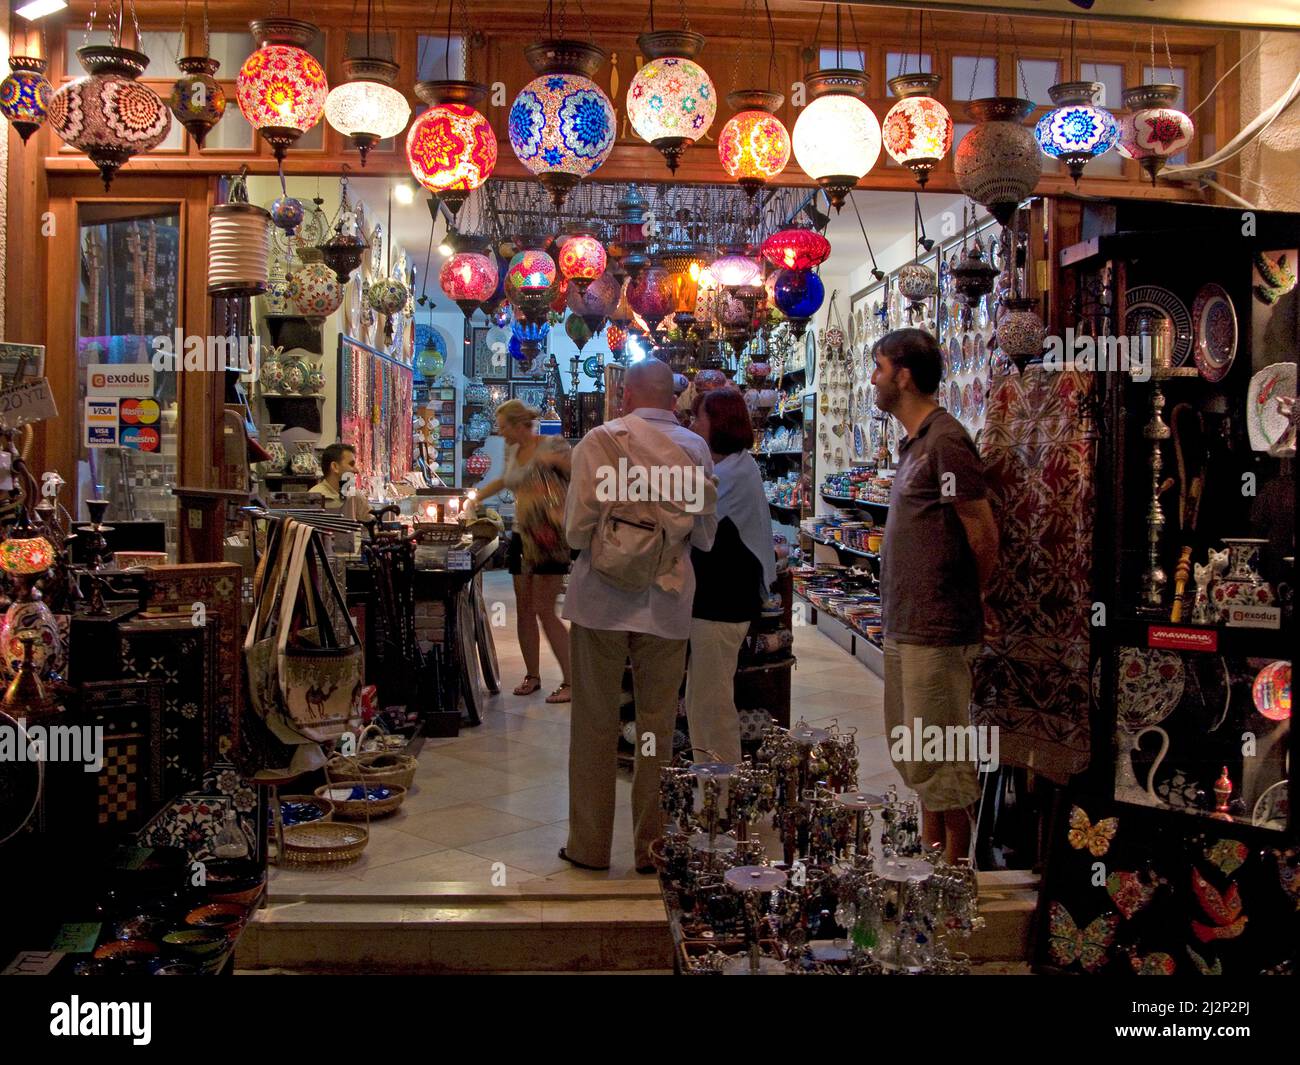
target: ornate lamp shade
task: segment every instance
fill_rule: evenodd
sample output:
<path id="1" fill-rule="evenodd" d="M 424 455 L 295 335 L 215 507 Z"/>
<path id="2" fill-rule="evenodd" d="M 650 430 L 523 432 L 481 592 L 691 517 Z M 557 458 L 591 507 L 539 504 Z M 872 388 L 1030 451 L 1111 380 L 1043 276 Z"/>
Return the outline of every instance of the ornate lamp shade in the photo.
<path id="1" fill-rule="evenodd" d="M 957 299 L 969 305 L 974 305 L 978 300 L 992 291 L 995 279 L 998 277 L 999 271 L 984 260 L 982 248 L 977 239 L 975 244 L 964 252 L 956 265 L 951 268 L 954 289 Z"/>
<path id="2" fill-rule="evenodd" d="M 55 552 L 48 540 L 41 536 L 25 538 L 9 538 L 0 543 L 0 569 L 12 576 L 33 576 L 43 574 L 54 564 Z"/>
<path id="3" fill-rule="evenodd" d="M 392 86 L 399 69 L 395 62 L 372 57 L 354 57 L 343 61 L 347 81 L 329 92 L 325 105 L 325 117 L 332 127 L 350 139 L 360 152 L 361 162 L 364 168 L 369 150 L 378 142 L 398 135 L 405 129 L 412 111 L 404 95 Z"/>
<path id="4" fill-rule="evenodd" d="M 490 298 L 496 288 L 498 273 L 495 257 L 476 251 L 462 251 L 454 254 L 445 261 L 440 272 L 440 284 L 443 292 L 461 308 L 466 318 L 470 318 L 483 302 Z"/>
<path id="5" fill-rule="evenodd" d="M 486 87 L 467 82 L 440 81 L 419 83 L 415 93 L 431 105 L 412 124 L 406 139 L 406 153 L 411 172 L 423 187 L 444 201 L 457 212 L 470 192 L 481 186 L 494 171 L 497 160 L 497 141 L 490 122 L 472 105 L 486 93 Z"/>
<path id="6" fill-rule="evenodd" d="M 550 327 L 547 322 L 526 321 L 515 321 L 512 327 L 512 339 L 518 342 L 519 360 L 531 362 L 540 354 L 549 337 Z"/>
<path id="7" fill-rule="evenodd" d="M 567 298 L 570 282 L 568 278 L 560 276 L 555 284 L 548 291 L 550 297 L 549 308 L 556 316 L 563 316 L 567 306 Z"/>
<path id="8" fill-rule="evenodd" d="M 647 60 L 630 82 L 627 95 L 627 114 L 635 132 L 663 154 L 670 171 L 675 172 L 681 155 L 687 147 L 706 133 L 716 113 L 716 92 L 707 72 L 694 61 L 705 46 L 703 36 L 687 30 L 665 30 L 639 35 L 638 47 Z"/>
<path id="9" fill-rule="evenodd" d="M 403 310 L 409 300 L 409 292 L 405 284 L 396 278 L 390 277 L 375 281 L 368 290 L 367 299 L 372 309 L 390 318 Z"/>
<path id="10" fill-rule="evenodd" d="M 606 339 L 612 354 L 618 356 L 623 350 L 627 340 L 627 333 L 625 329 L 611 323 L 606 330 Z"/>
<path id="11" fill-rule="evenodd" d="M 292 271 L 286 279 L 285 297 L 288 311 L 292 315 L 310 318 L 326 318 L 342 305 L 343 289 L 333 270 L 322 261 L 304 264 Z"/>
<path id="12" fill-rule="evenodd" d="M 1093 82 L 1070 82 L 1051 86 L 1049 93 L 1056 107 L 1041 117 L 1035 128 L 1034 135 L 1044 155 L 1062 160 L 1077 185 L 1086 163 L 1115 147 L 1119 136 L 1118 124 L 1111 112 L 1094 104 L 1095 96 L 1102 86 Z"/>
<path id="13" fill-rule="evenodd" d="M 968 108 L 970 115 L 977 123 L 958 144 L 954 162 L 957 181 L 962 192 L 985 207 L 1003 226 L 1009 221 L 1019 204 L 1033 192 L 1042 171 L 1041 154 L 1032 131 L 1021 122 L 1034 109 L 1031 101 L 1016 98 L 996 97 L 970 101 Z"/>
<path id="14" fill-rule="evenodd" d="M 296 19 L 277 17 L 250 21 L 250 31 L 263 44 L 245 60 L 237 79 L 237 99 L 241 112 L 253 128 L 271 145 L 278 160 L 283 160 L 287 148 L 318 123 L 323 115 L 329 91 L 327 79 L 318 61 L 306 50 L 319 32 L 311 23 Z"/>
<path id="15" fill-rule="evenodd" d="M 622 289 L 620 283 L 612 272 L 606 271 L 583 288 L 576 285 L 570 287 L 567 296 L 567 305 L 570 310 L 588 320 L 590 326 L 590 319 L 604 319 L 610 317 L 617 308 Z M 592 327 L 593 332 L 598 331 L 598 327 Z"/>
<path id="16" fill-rule="evenodd" d="M 815 72 L 805 79 L 808 90 L 814 97 L 798 116 L 792 135 L 793 152 L 801 168 L 823 188 L 838 212 L 852 188 L 876 164 L 881 147 L 881 132 L 878 120 L 862 98 L 866 91 L 867 79 L 860 71 L 828 69 Z"/>
<path id="17" fill-rule="evenodd" d="M 653 327 L 674 311 L 676 304 L 676 287 L 671 274 L 661 266 L 653 265 L 627 284 L 627 296 L 631 309 Z"/>
<path id="18" fill-rule="evenodd" d="M 364 253 L 370 245 L 358 234 L 344 232 L 342 221 L 336 227 L 334 235 L 319 246 L 322 259 L 335 272 L 340 284 L 346 284 L 352 273 L 359 266 Z"/>
<path id="19" fill-rule="evenodd" d="M 749 256 L 738 253 L 730 253 L 720 257 L 710 265 L 709 272 L 719 286 L 732 289 L 763 284 L 762 269 L 757 261 Z"/>
<path id="20" fill-rule="evenodd" d="M 165 139 L 171 127 L 171 115 L 161 98 L 151 89 L 135 80 L 148 66 L 149 58 L 140 52 L 112 46 L 84 46 L 76 51 L 89 75 L 62 85 L 51 97 L 49 119 L 52 128 L 64 142 L 86 154 L 99 168 L 107 190 L 115 172 L 133 155 L 151 150 Z"/>
<path id="21" fill-rule="evenodd" d="M 593 332 L 583 317 L 576 314 L 570 314 L 565 321 L 565 333 L 575 343 L 580 353 L 585 347 L 586 343 L 590 341 Z"/>
<path id="22" fill-rule="evenodd" d="M 724 126 L 718 138 L 718 155 L 723 168 L 751 197 L 767 182 L 779 175 L 789 163 L 791 152 L 790 136 L 783 123 L 774 113 L 784 102 L 784 96 L 779 93 L 755 89 L 732 92 L 727 98 L 729 104 L 738 111 Z"/>
<path id="23" fill-rule="evenodd" d="M 614 148 L 617 125 L 612 103 L 591 78 L 607 57 L 605 50 L 578 42 L 546 40 L 530 46 L 525 52 L 539 75 L 522 90 L 511 107 L 508 122 L 509 139 L 516 155 L 549 191 L 558 209 L 562 206 L 569 189 L 601 166 Z"/>
<path id="24" fill-rule="evenodd" d="M 774 232 L 764 242 L 761 248 L 762 256 L 777 269 L 807 270 L 818 266 L 828 258 L 831 250 L 830 242 L 823 236 L 810 229 L 795 227 Z"/>
<path id="25" fill-rule="evenodd" d="M 46 77 L 47 61 L 43 58 L 27 56 L 10 56 L 11 73 L 0 84 L 0 113 L 14 126 L 24 144 L 46 119 L 53 90 Z"/>
<path id="26" fill-rule="evenodd" d="M 996 338 L 999 350 L 1022 370 L 1032 360 L 1042 355 L 1046 331 L 1044 324 L 1037 310 L 1038 302 L 1037 298 L 1011 298 L 1002 301 L 1004 311 L 999 319 L 996 329 Z"/>
<path id="27" fill-rule="evenodd" d="M 782 270 L 777 273 L 773 288 L 773 296 L 777 307 L 788 319 L 797 338 L 801 337 L 812 317 L 823 304 L 825 293 L 824 286 L 818 275 L 810 271 Z"/>
<path id="28" fill-rule="evenodd" d="M 228 102 L 224 91 L 214 76 L 219 68 L 219 61 L 206 56 L 192 56 L 179 59 L 178 64 L 183 73 L 173 85 L 168 101 L 168 106 L 178 122 L 187 130 L 199 148 L 203 148 L 206 135 L 223 117 Z"/>
<path id="29" fill-rule="evenodd" d="M 1176 107 L 1180 90 L 1174 84 L 1152 84 L 1126 89 L 1123 95 L 1124 105 L 1130 111 L 1120 122 L 1118 149 L 1123 156 L 1137 160 L 1148 173 L 1154 186 L 1156 176 L 1169 158 L 1184 149 L 1191 141 L 1194 134 L 1194 125 L 1190 117 Z"/>
<path id="30" fill-rule="evenodd" d="M 934 96 L 942 79 L 936 74 L 914 73 L 901 75 L 890 80 L 889 85 L 899 99 L 886 115 L 882 128 L 883 145 L 891 158 L 911 171 L 920 185 L 924 187 L 932 170 L 947 154 L 952 146 L 954 126 L 947 109 Z"/>
<path id="31" fill-rule="evenodd" d="M 600 241 L 591 235 L 580 234 L 571 237 L 564 242 L 559 254 L 559 271 L 565 279 L 573 282 L 574 287 L 581 291 L 604 274 L 607 263 L 606 251 Z"/>
<path id="32" fill-rule="evenodd" d="M 505 289 L 507 297 L 514 303 L 519 295 L 526 293 L 536 293 L 547 292 L 555 285 L 558 277 L 557 269 L 554 261 L 546 252 L 534 249 L 527 249 L 516 254 L 511 260 L 505 276 Z"/>
<path id="33" fill-rule="evenodd" d="M 913 306 L 934 296 L 937 291 L 936 277 L 932 270 L 918 263 L 914 262 L 903 265 L 898 272 L 898 290 Z"/>

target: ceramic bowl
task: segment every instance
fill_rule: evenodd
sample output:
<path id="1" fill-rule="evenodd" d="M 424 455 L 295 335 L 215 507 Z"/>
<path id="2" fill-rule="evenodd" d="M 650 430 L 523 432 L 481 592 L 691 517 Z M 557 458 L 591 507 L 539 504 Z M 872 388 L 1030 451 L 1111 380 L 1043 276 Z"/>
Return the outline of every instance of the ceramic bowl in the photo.
<path id="1" fill-rule="evenodd" d="M 203 928 L 191 928 L 171 932 L 164 936 L 162 941 L 165 949 L 175 956 L 183 957 L 197 962 L 217 956 L 228 948 L 229 942 L 227 935 L 223 931 Z"/>
<path id="2" fill-rule="evenodd" d="M 197 908 L 186 915 L 185 923 L 189 928 L 223 932 L 228 936 L 236 936 L 246 918 L 246 910 L 243 906 L 231 903 L 211 903 Z"/>

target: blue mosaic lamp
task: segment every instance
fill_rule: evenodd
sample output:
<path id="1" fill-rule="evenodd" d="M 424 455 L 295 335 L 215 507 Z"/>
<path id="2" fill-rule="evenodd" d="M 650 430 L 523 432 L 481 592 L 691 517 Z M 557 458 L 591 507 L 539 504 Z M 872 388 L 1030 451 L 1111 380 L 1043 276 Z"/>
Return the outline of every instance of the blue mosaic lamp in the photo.
<path id="1" fill-rule="evenodd" d="M 1116 146 L 1119 133 L 1117 121 L 1109 111 L 1097 105 L 1095 99 L 1102 86 L 1094 82 L 1066 82 L 1050 87 L 1049 95 L 1056 106 L 1039 120 L 1033 134 L 1045 156 L 1063 161 L 1077 185 L 1085 165 Z"/>

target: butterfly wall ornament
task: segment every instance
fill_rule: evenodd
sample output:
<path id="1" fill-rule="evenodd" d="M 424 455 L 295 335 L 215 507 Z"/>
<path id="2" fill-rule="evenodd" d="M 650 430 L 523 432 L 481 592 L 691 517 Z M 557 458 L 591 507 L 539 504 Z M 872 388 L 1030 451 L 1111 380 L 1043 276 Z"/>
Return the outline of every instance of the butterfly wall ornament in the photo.
<path id="1" fill-rule="evenodd" d="M 1071 808 L 1067 838 L 1070 846 L 1076 850 L 1086 849 L 1095 857 L 1100 857 L 1106 854 L 1118 830 L 1119 821 L 1116 817 L 1103 818 L 1093 825 L 1085 811 L 1077 805 Z"/>
<path id="2" fill-rule="evenodd" d="M 1223 964 L 1221 959 L 1216 958 L 1212 965 L 1190 947 L 1190 945 L 1184 948 L 1200 976 L 1223 976 Z"/>
<path id="3" fill-rule="evenodd" d="M 1126 919 L 1130 919 L 1149 904 L 1155 894 L 1160 882 L 1156 880 L 1144 884 L 1138 873 L 1131 871 L 1115 871 L 1106 878 L 1106 889 L 1116 907 Z"/>
<path id="4" fill-rule="evenodd" d="M 1224 838 L 1217 841 L 1211 846 L 1205 850 L 1205 857 L 1210 861 L 1226 876 L 1230 876 L 1243 865 L 1249 855 L 1249 850 L 1246 845 L 1238 841 Z"/>
<path id="5" fill-rule="evenodd" d="M 1049 909 L 1049 950 L 1052 958 L 1059 966 L 1066 967 L 1078 962 L 1086 972 L 1095 972 L 1107 962 L 1109 949 L 1114 939 L 1121 918 L 1113 914 L 1099 916 L 1081 930 L 1066 908 L 1058 902 L 1051 902 Z"/>
<path id="6" fill-rule="evenodd" d="M 1175 960 L 1168 954 L 1164 952 L 1154 952 L 1145 956 L 1140 956 L 1135 953 L 1130 953 L 1130 965 L 1136 975 L 1143 976 L 1173 976 L 1176 968 Z"/>
<path id="7" fill-rule="evenodd" d="M 1213 924 L 1208 925 L 1193 919 L 1192 932 L 1203 944 L 1218 939 L 1235 939 L 1244 932 L 1248 917 L 1242 913 L 1243 905 L 1238 886 L 1232 883 L 1226 892 L 1221 893 L 1194 867 L 1192 873 L 1193 890 L 1203 911 Z"/>

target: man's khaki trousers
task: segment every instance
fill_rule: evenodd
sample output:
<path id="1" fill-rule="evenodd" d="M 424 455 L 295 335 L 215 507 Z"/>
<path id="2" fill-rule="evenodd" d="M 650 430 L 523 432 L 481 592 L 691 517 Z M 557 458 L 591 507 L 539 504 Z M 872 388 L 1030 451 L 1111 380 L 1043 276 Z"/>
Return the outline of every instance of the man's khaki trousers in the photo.
<path id="1" fill-rule="evenodd" d="M 625 663 L 631 657 L 637 734 L 633 787 L 635 865 L 639 868 L 651 865 L 650 846 L 663 832 L 659 797 L 660 768 L 671 761 L 673 735 L 688 642 L 633 632 L 589 629 L 575 623 L 571 627 L 572 696 L 569 777 L 569 831 L 566 854 L 586 866 L 609 866 L 614 821 L 620 708 Z"/>

